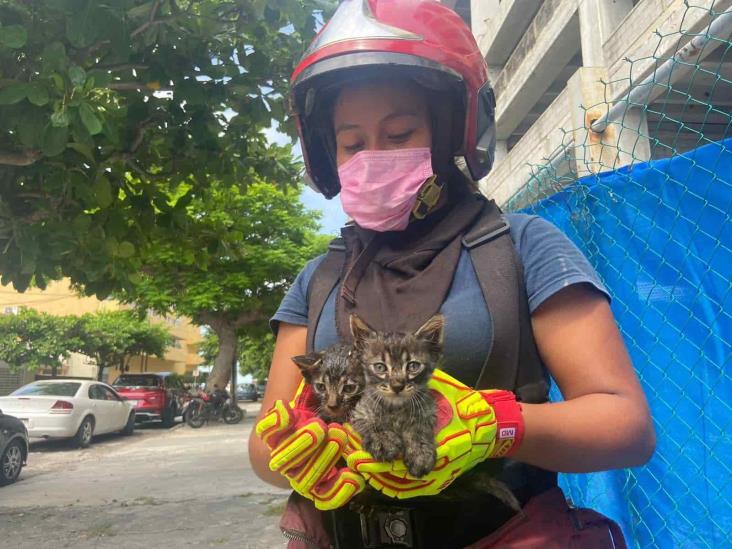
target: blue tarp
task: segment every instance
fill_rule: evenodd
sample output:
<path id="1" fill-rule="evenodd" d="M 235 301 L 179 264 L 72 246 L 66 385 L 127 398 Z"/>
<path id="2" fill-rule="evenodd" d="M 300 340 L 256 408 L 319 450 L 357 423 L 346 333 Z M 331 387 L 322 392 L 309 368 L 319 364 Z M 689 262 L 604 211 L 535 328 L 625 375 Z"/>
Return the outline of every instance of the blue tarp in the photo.
<path id="1" fill-rule="evenodd" d="M 612 307 L 649 400 L 658 436 L 657 452 L 647 466 L 631 470 L 585 475 L 563 475 L 562 484 L 575 503 L 590 506 L 619 521 L 632 547 L 732 547 L 732 325 L 732 138 L 721 142 L 709 144 L 682 155 L 582 178 L 562 191 L 523 210 L 543 216 L 565 231 L 590 259 L 614 296 Z"/>

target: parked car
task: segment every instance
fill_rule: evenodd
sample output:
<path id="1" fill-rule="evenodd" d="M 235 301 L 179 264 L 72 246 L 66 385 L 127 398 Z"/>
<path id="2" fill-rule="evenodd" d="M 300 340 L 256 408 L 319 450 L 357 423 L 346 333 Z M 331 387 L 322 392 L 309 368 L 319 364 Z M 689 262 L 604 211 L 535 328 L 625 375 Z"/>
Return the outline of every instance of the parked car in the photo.
<path id="1" fill-rule="evenodd" d="M 174 425 L 176 417 L 181 414 L 182 406 L 187 393 L 179 376 L 173 374 L 153 373 L 122 374 L 113 383 L 113 387 L 122 395 L 126 397 L 135 409 L 137 421 L 150 421 L 157 420 L 162 421 L 164 426 L 169 427 Z"/>
<path id="2" fill-rule="evenodd" d="M 132 405 L 107 384 L 91 380 L 65 378 L 34 381 L 16 390 L 8 396 L 0 397 L 0 409 L 19 418 L 26 428 L 29 437 L 50 439 L 63 438 L 72 438 L 79 447 L 86 447 L 90 445 L 94 435 L 116 432 L 128 435 L 133 433 L 135 422 L 135 413 Z"/>
<path id="3" fill-rule="evenodd" d="M 236 393 L 237 400 L 257 401 L 259 397 L 256 386 L 254 384 L 238 385 Z"/>
<path id="4" fill-rule="evenodd" d="M 27 430 L 23 422 L 13 416 L 4 414 L 0 409 L 0 486 L 8 485 L 16 481 L 27 459 L 29 446 Z"/>

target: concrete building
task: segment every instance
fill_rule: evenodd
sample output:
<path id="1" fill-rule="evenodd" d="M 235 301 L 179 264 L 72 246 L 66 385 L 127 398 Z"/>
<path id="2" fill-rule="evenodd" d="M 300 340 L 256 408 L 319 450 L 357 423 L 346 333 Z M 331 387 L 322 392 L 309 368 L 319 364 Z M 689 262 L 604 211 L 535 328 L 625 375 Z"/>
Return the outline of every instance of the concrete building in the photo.
<path id="1" fill-rule="evenodd" d="M 494 169 L 482 183 L 483 190 L 502 205 L 532 178 L 532 165 L 545 165 L 551 162 L 557 176 L 570 175 L 568 181 L 591 172 L 610 170 L 635 162 L 665 157 L 723 137 L 729 126 L 729 112 L 732 105 L 732 56 L 724 45 L 732 27 L 732 14 L 726 18 L 721 38 L 711 40 L 701 51 L 691 51 L 688 63 L 676 63 L 670 74 L 661 74 L 661 65 L 698 34 L 704 34 L 715 16 L 731 8 L 732 0 L 557 0 L 446 0 L 471 26 L 486 61 L 497 100 L 497 148 Z M 615 104 L 619 105 L 612 114 L 621 116 L 599 133 L 587 130 Z M 650 76 L 656 84 L 643 86 L 643 80 Z M 635 88 L 636 94 L 628 100 L 627 94 Z"/>
<path id="2" fill-rule="evenodd" d="M 25 293 L 19 293 L 8 286 L 0 286 L 0 314 L 13 314 L 25 307 L 55 315 L 80 315 L 102 311 L 120 310 L 126 306 L 110 299 L 101 301 L 93 297 L 82 297 L 72 290 L 68 280 L 51 281 L 45 291 L 30 287 Z M 145 356 L 131 358 L 129 366 L 129 372 L 174 372 L 182 375 L 191 373 L 202 361 L 197 351 L 202 338 L 198 327 L 192 324 L 189 319 L 168 316 L 164 317 L 149 312 L 148 317 L 150 322 L 165 324 L 175 340 L 163 359 Z M 97 377 L 97 367 L 92 358 L 74 352 L 62 367 L 59 375 L 87 377 Z M 5 364 L 0 361 L 0 395 L 7 394 L 16 388 L 32 380 L 34 374 L 22 373 L 11 373 Z M 104 373 L 105 379 L 111 383 L 121 372 L 113 368 L 107 368 Z"/>

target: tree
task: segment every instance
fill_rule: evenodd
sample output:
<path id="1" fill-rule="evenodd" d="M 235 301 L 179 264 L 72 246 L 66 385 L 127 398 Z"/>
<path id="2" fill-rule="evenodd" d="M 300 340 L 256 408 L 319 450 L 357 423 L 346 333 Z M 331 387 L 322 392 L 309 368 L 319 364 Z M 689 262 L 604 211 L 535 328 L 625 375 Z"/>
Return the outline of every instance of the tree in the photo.
<path id="1" fill-rule="evenodd" d="M 262 130 L 274 125 L 294 136 L 293 126 L 285 122 L 285 97 L 289 74 L 321 19 L 321 9 L 330 10 L 336 3 L 324 0 L 117 0 L 105 3 L 99 0 L 1 0 L 0 5 L 0 250 L 1 282 L 23 292 L 32 282 L 44 289 L 47 280 L 64 276 L 102 298 L 121 286 L 128 285 L 141 266 L 140 252 L 154 226 L 177 230 L 192 196 L 214 180 L 229 184 L 264 179 L 286 186 L 297 180 L 299 169 L 288 148 L 269 145 Z M 174 193 L 182 180 L 189 184 L 188 193 Z"/>
<path id="2" fill-rule="evenodd" d="M 259 381 L 267 379 L 274 348 L 275 339 L 273 334 L 269 331 L 253 329 L 249 332 L 239 336 L 237 343 L 237 359 L 240 375 L 249 375 Z M 219 346 L 218 337 L 213 333 L 207 333 L 199 348 L 199 353 L 207 364 L 213 364 L 219 352 Z"/>
<path id="3" fill-rule="evenodd" d="M 244 191 L 237 185 L 214 182 L 206 191 L 194 196 L 186 210 L 188 218 L 176 234 L 161 230 L 151 239 L 151 243 L 143 252 L 140 278 L 133 289 L 120 297 L 141 307 L 150 308 L 164 314 L 173 311 L 211 329 L 220 343 L 208 384 L 224 386 L 228 381 L 233 360 L 237 352 L 237 338 L 247 330 L 261 330 L 280 302 L 285 292 L 307 260 L 324 251 L 328 238 L 316 234 L 318 214 L 305 209 L 299 201 L 299 189 L 281 189 L 265 182 L 251 183 Z"/>
<path id="4" fill-rule="evenodd" d="M 267 379 L 274 350 L 275 337 L 271 332 L 258 336 L 253 336 L 245 335 L 239 338 L 239 372 L 243 375 L 251 374 L 259 383 Z"/>
<path id="5" fill-rule="evenodd" d="M 71 352 L 79 351 L 82 345 L 81 329 L 78 317 L 68 316 L 55 316 L 30 309 L 23 309 L 17 315 L 0 315 L 0 360 L 6 361 L 12 370 L 24 369 L 32 371 L 50 367 L 53 376 L 57 376 L 58 368 L 64 359 L 68 358 Z"/>
<path id="6" fill-rule="evenodd" d="M 123 373 L 129 364 L 129 360 L 134 356 L 153 355 L 163 358 L 166 350 L 172 343 L 172 337 L 165 326 L 150 323 L 136 315 L 133 311 L 125 310 L 118 311 L 106 311 L 83 315 L 81 319 L 82 331 L 82 343 L 80 349 L 82 353 L 95 359 L 98 369 L 98 380 L 102 379 L 104 369 L 110 367 L 118 367 Z"/>

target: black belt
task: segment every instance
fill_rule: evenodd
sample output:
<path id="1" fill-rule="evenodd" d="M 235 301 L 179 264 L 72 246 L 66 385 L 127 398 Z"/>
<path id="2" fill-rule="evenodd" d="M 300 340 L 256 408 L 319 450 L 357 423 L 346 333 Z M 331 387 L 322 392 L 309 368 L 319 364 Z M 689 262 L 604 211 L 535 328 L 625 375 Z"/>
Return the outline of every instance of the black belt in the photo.
<path id="1" fill-rule="evenodd" d="M 459 498 L 470 481 L 469 473 L 461 483 L 457 481 L 447 490 L 445 495 L 398 500 L 388 498 L 374 491 L 368 491 L 358 496 L 346 507 L 327 513 L 326 524 L 330 531 L 330 536 L 336 549 L 372 549 L 376 548 L 441 549 L 462 548 L 489 535 L 508 521 L 516 513 L 490 494 L 472 495 L 468 498 Z M 531 467 L 524 471 L 523 486 L 513 490 L 521 506 L 534 496 L 556 485 L 556 474 Z M 522 464 L 520 468 L 530 467 Z"/>
<path id="2" fill-rule="evenodd" d="M 498 500 L 488 497 L 481 501 L 437 502 L 427 505 L 420 502 L 401 502 L 397 505 L 370 505 L 355 502 L 348 507 L 331 512 L 331 539 L 337 549 L 368 549 L 377 548 L 438 549 L 461 548 L 488 535 L 509 520 L 515 512 L 502 505 Z"/>

